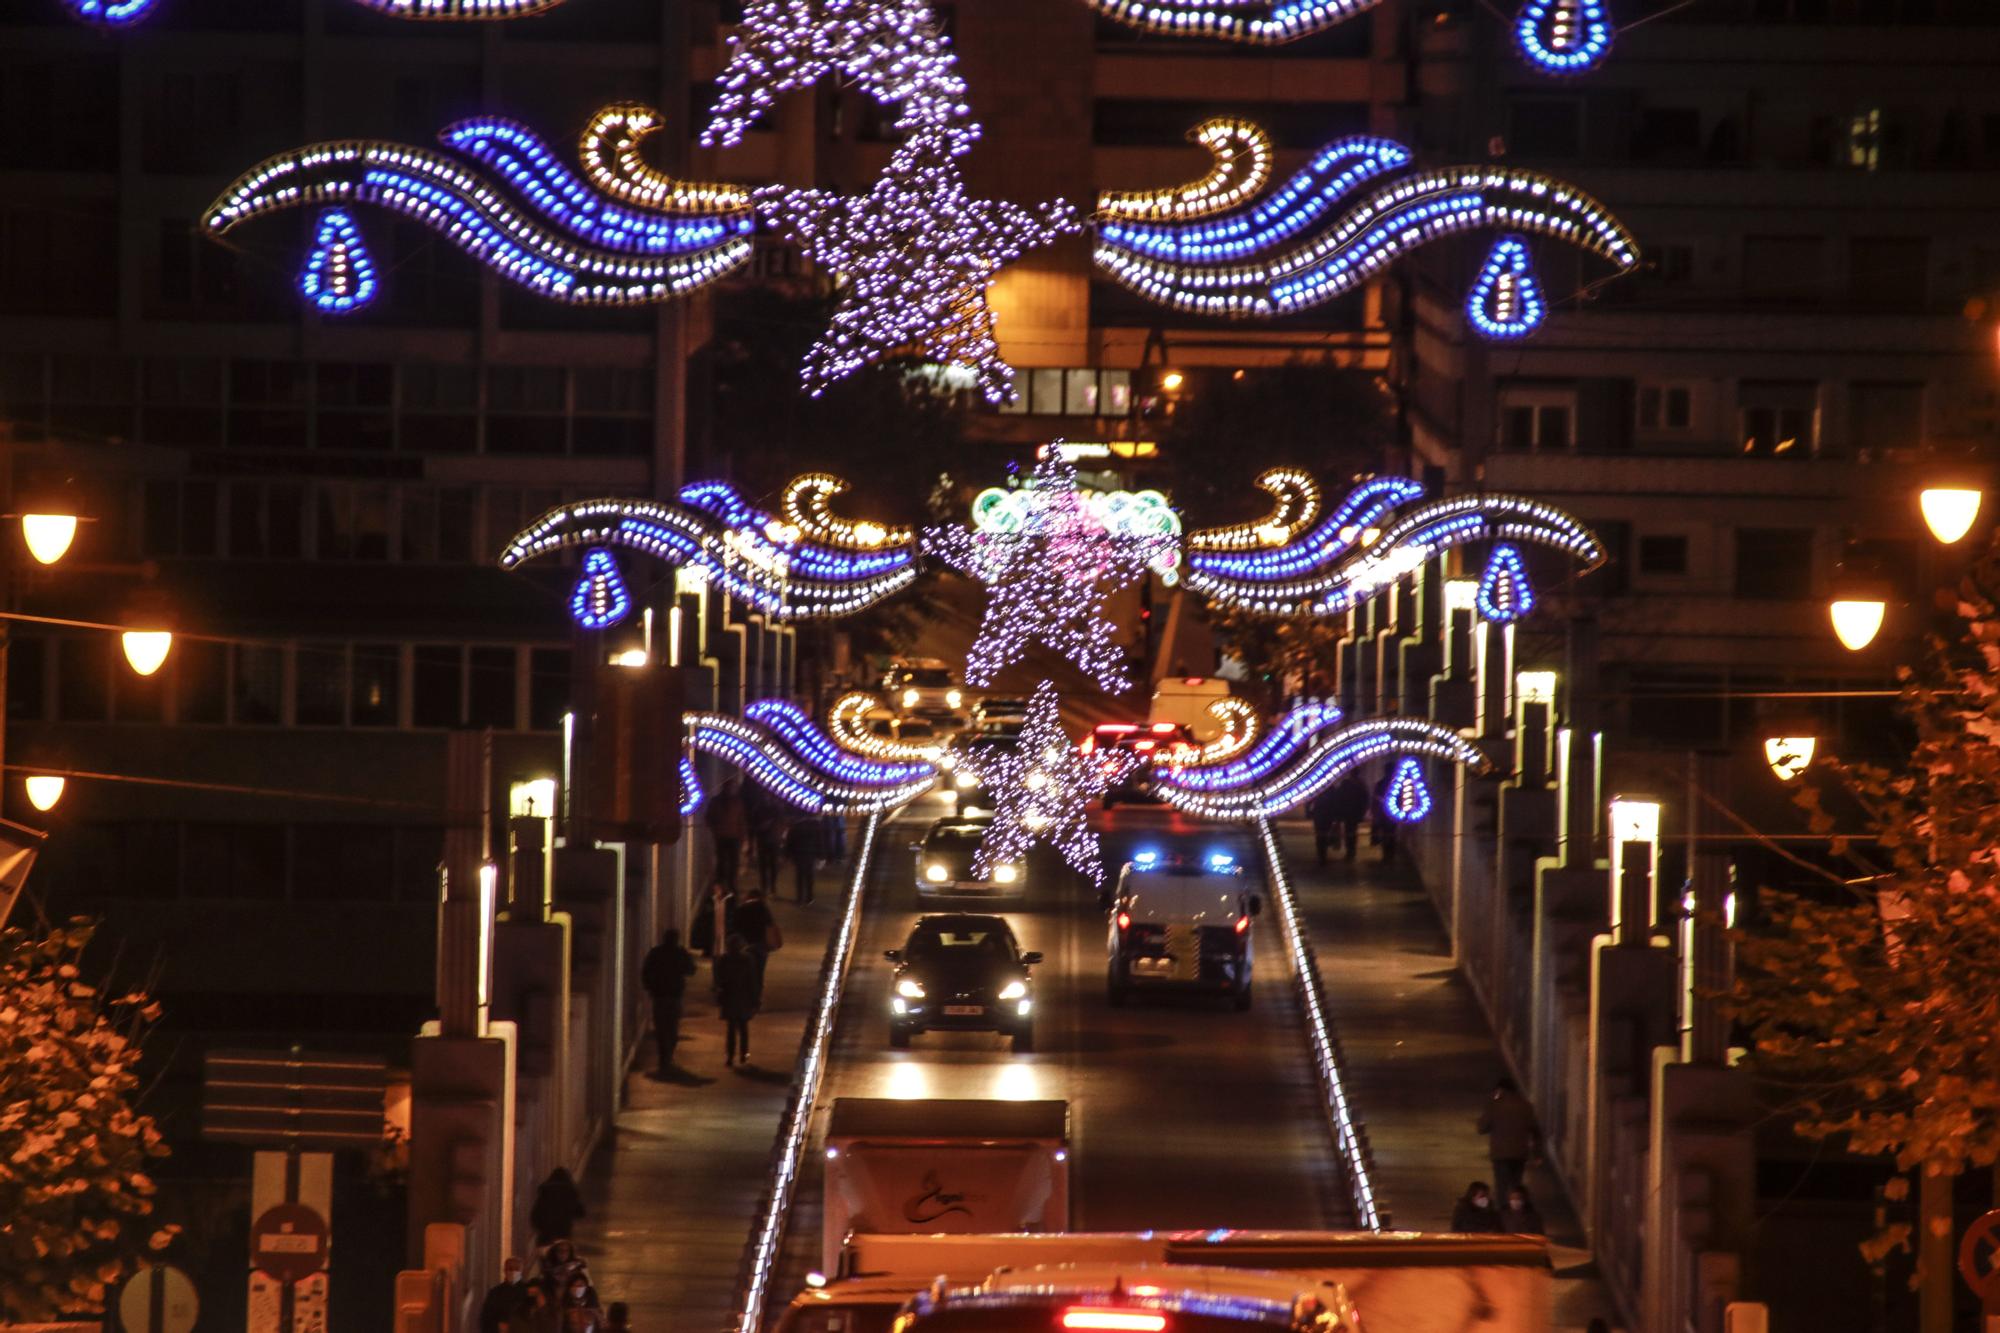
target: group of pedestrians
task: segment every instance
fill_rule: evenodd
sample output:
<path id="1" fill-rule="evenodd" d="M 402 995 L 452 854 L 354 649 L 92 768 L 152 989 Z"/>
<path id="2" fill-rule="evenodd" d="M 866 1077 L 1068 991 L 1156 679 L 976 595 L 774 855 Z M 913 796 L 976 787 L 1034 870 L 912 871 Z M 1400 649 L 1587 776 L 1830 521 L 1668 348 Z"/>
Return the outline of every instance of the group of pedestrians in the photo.
<path id="1" fill-rule="evenodd" d="M 813 901 L 815 875 L 822 862 L 845 859 L 845 824 L 839 816 L 795 811 L 754 785 L 746 787 L 739 778 L 726 779 L 709 803 L 706 818 L 714 850 L 715 880 L 733 894 L 738 891 L 746 843 L 752 853 L 757 890 L 767 898 L 775 897 L 784 869 L 791 869 L 795 902 L 808 905 Z"/>
<path id="2" fill-rule="evenodd" d="M 504 1261 L 502 1281 L 487 1291 L 480 1310 L 480 1333 L 631 1333 L 628 1309 L 623 1301 L 602 1306 L 583 1259 L 570 1238 L 576 1222 L 584 1216 L 584 1205 L 571 1175 L 559 1167 L 540 1185 L 529 1216 L 538 1244 L 532 1276 L 520 1258 L 511 1256 Z"/>
<path id="3" fill-rule="evenodd" d="M 1499 1078 L 1475 1126 L 1487 1139 L 1489 1157 L 1495 1182 L 1473 1181 L 1454 1207 L 1451 1228 L 1454 1232 L 1545 1235 L 1543 1220 L 1524 1182 L 1528 1165 L 1540 1159 L 1540 1135 L 1532 1104 L 1522 1095 L 1513 1079 L 1504 1075 Z"/>
<path id="4" fill-rule="evenodd" d="M 1393 861 L 1397 848 L 1397 822 L 1388 813 L 1385 805 L 1390 779 L 1386 772 L 1372 790 L 1359 772 L 1351 770 L 1313 799 L 1307 809 L 1314 831 L 1317 865 L 1325 867 L 1330 851 L 1339 850 L 1346 861 L 1354 862 L 1358 857 L 1360 825 L 1367 819 L 1371 844 L 1379 848 L 1383 862 Z"/>
<path id="5" fill-rule="evenodd" d="M 689 947 L 683 944 L 679 930 L 668 927 L 642 964 L 640 981 L 651 1002 L 659 1077 L 670 1078 L 677 1072 L 676 1051 L 680 1040 L 687 983 L 698 971 L 696 952 L 711 960 L 710 989 L 725 1027 L 725 1065 L 748 1067 L 750 1022 L 761 1008 L 768 956 L 783 946 L 783 934 L 761 890 L 751 889 L 741 901 L 719 880 L 699 904 Z"/>

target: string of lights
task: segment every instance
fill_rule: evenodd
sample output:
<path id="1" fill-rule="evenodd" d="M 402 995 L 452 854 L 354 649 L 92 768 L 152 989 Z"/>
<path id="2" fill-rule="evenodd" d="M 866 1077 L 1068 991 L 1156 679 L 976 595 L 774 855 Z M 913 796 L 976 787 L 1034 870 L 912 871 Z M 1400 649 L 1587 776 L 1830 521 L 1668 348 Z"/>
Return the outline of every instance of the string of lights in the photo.
<path id="1" fill-rule="evenodd" d="M 1220 764 L 1241 754 L 1256 742 L 1260 734 L 1261 722 L 1256 710 L 1247 700 L 1234 696 L 1227 696 L 1211 703 L 1205 711 L 1223 725 L 1223 731 L 1200 748 L 1193 762 L 1203 765 Z"/>
<path id="2" fill-rule="evenodd" d="M 1189 132 L 1188 139 L 1209 150 L 1214 160 L 1210 171 L 1198 180 L 1165 190 L 1132 192 L 1101 191 L 1097 209 L 1099 218 L 1133 221 L 1169 220 L 1182 221 L 1207 217 L 1236 207 L 1264 190 L 1271 177 L 1274 153 L 1270 134 L 1251 122 L 1233 118 L 1216 118 L 1201 123 Z"/>
<path id="3" fill-rule="evenodd" d="M 1108 17 L 1144 31 L 1166 36 L 1203 38 L 1259 45 L 1279 45 L 1310 36 L 1378 6 L 1384 0 L 1083 0 L 1087 5 Z"/>
<path id="4" fill-rule="evenodd" d="M 830 502 L 833 497 L 846 492 L 850 486 L 845 480 L 828 473 L 808 473 L 793 479 L 785 488 L 781 504 L 787 522 L 808 539 L 830 546 L 853 550 L 878 550 L 886 546 L 903 546 L 914 543 L 915 535 L 909 528 L 887 526 L 871 520 L 852 522 L 830 513 Z"/>
<path id="5" fill-rule="evenodd" d="M 305 299 L 326 314 L 343 314 L 369 304 L 379 288 L 373 262 L 351 217 L 344 211 L 329 208 L 316 221 L 313 247 L 300 276 L 300 290 Z"/>
<path id="6" fill-rule="evenodd" d="M 771 227 L 796 241 L 821 272 L 842 275 L 841 299 L 828 328 L 808 353 L 802 376 L 807 390 L 817 397 L 832 383 L 875 362 L 914 351 L 922 359 L 971 371 L 985 398 L 996 403 L 1013 398 L 1013 370 L 1001 359 L 986 288 L 1003 266 L 1082 227 L 1073 207 L 1060 199 L 1031 208 L 969 196 L 957 158 L 964 145 L 946 134 L 929 130 L 907 136 L 868 191 L 858 195 L 777 187 L 758 191 L 759 212 Z"/>
<path id="7" fill-rule="evenodd" d="M 1052 681 L 1040 682 L 1031 697 L 1017 746 L 969 746 L 959 765 L 995 795 L 992 821 L 973 859 L 973 875 L 983 879 L 997 866 L 1022 863 L 1031 847 L 1038 842 L 1056 849 L 1071 868 L 1100 887 L 1104 876 L 1099 840 L 1088 824 L 1088 809 L 1114 787 L 1128 779 L 1141 761 L 1138 753 L 1122 748 L 1099 749 L 1087 755 L 1079 751 L 1061 727 L 1059 695 Z"/>
<path id="8" fill-rule="evenodd" d="M 679 774 L 681 790 L 679 813 L 684 818 L 691 816 L 699 809 L 705 798 L 705 793 L 701 785 L 698 774 L 690 758 L 684 753 L 679 760 Z"/>
<path id="9" fill-rule="evenodd" d="M 1534 67 L 1551 74 L 1577 74 L 1596 67 L 1608 54 L 1615 31 L 1603 0 L 1524 0 L 1513 26 L 1516 48 Z"/>
<path id="10" fill-rule="evenodd" d="M 1433 807 L 1433 799 L 1423 773 L 1422 762 L 1413 756 L 1407 756 L 1398 761 L 1385 788 L 1382 803 L 1384 812 L 1393 820 L 1403 823 L 1419 822 L 1428 815 Z"/>
<path id="11" fill-rule="evenodd" d="M 590 120 L 580 140 L 579 155 L 588 179 L 603 195 L 651 212 L 695 215 L 748 213 L 754 203 L 749 190 L 733 185 L 687 182 L 654 169 L 643 158 L 643 144 L 664 126 L 664 118 L 656 109 L 637 103 L 616 103 L 599 110 Z"/>
<path id="12" fill-rule="evenodd" d="M 923 760 L 947 767 L 948 749 L 944 744 L 934 741 L 922 743 L 874 734 L 868 723 L 875 718 L 890 718 L 895 715 L 877 695 L 857 690 L 842 696 L 829 708 L 828 733 L 835 742 L 849 751 L 881 760 Z"/>
<path id="13" fill-rule="evenodd" d="M 565 549 L 586 548 L 585 566 L 571 608 L 583 623 L 578 607 L 607 609 L 617 601 L 611 584 L 622 581 L 610 548 L 628 548 L 675 566 L 694 569 L 765 614 L 782 619 L 845 615 L 884 599 L 908 585 L 916 577 L 914 541 L 889 544 L 887 529 L 881 547 L 854 551 L 808 541 L 797 527 L 750 507 L 727 483 L 711 482 L 685 486 L 674 503 L 610 498 L 571 502 L 546 511 L 508 541 L 498 561 L 504 570 Z"/>
<path id="14" fill-rule="evenodd" d="M 1183 812 L 1224 821 L 1268 818 L 1309 801 L 1346 772 L 1397 753 L 1426 756 L 1483 771 L 1490 765 L 1481 751 L 1458 733 L 1421 719 L 1396 717 L 1341 724 L 1337 710 L 1326 710 L 1316 719 L 1303 717 L 1297 727 L 1279 726 L 1266 736 L 1283 738 L 1283 745 L 1267 748 L 1261 745 L 1252 757 L 1227 766 L 1231 779 L 1219 781 L 1220 771 L 1193 766 L 1155 771 L 1151 786 L 1156 795 Z"/>
<path id="15" fill-rule="evenodd" d="M 61 0 L 64 7 L 73 18 L 91 25 L 112 28 L 134 24 L 148 17 L 157 0 Z"/>
<path id="16" fill-rule="evenodd" d="M 862 783 L 901 782 L 935 779 L 937 768 L 927 756 L 914 762 L 882 763 L 856 756 L 819 729 L 801 707 L 782 698 L 751 702 L 743 711 L 745 719 L 767 727 L 803 757 L 834 777 Z"/>
<path id="17" fill-rule="evenodd" d="M 709 712 L 690 712 L 684 715 L 686 745 L 735 765 L 767 791 L 790 804 L 813 813 L 874 814 L 897 808 L 933 789 L 937 772 L 933 766 L 879 764 L 842 751 L 805 721 L 810 740 L 796 727 L 783 722 L 776 725 Z"/>
<path id="18" fill-rule="evenodd" d="M 1546 320 L 1547 309 L 1539 281 L 1534 274 L 1526 241 L 1515 234 L 1499 237 L 1482 266 L 1467 296 L 1466 316 L 1476 331 L 1488 340 L 1503 341 L 1524 337 L 1536 331 Z"/>
<path id="19" fill-rule="evenodd" d="M 622 621 L 631 609 L 631 600 L 613 553 L 602 547 L 591 547 L 583 556 L 581 576 L 573 589 L 570 604 L 573 619 L 585 630 L 605 629 Z"/>
<path id="20" fill-rule="evenodd" d="M 1482 619 L 1497 623 L 1512 623 L 1531 613 L 1537 601 L 1524 559 L 1517 549 L 1507 544 L 1496 544 L 1489 554 L 1489 558 L 1475 591 L 1475 605 Z"/>
<path id="21" fill-rule="evenodd" d="M 1423 497 L 1422 484 L 1402 477 L 1377 477 L 1360 483 L 1333 514 L 1303 535 L 1246 554 L 1196 555 L 1190 564 L 1213 574 L 1270 580 L 1299 575 L 1377 539 L 1382 521 L 1395 509 Z"/>
<path id="22" fill-rule="evenodd" d="M 1254 485 L 1273 496 L 1273 508 L 1258 522 L 1194 531 L 1188 535 L 1188 546 L 1194 552 L 1239 550 L 1283 546 L 1316 520 L 1323 506 L 1322 493 L 1315 479 L 1301 468 L 1279 467 L 1266 470 L 1255 479 Z"/>
<path id="23" fill-rule="evenodd" d="M 465 22 L 513 19 L 543 14 L 563 4 L 567 0 L 354 0 L 358 5 L 398 18 L 420 20 Z"/>

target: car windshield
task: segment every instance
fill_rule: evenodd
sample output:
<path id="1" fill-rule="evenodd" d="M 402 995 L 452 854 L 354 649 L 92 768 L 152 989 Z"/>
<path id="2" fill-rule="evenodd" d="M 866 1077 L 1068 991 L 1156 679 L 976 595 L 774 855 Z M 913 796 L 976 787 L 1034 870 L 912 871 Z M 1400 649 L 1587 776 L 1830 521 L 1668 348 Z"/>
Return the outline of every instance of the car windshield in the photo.
<path id="1" fill-rule="evenodd" d="M 935 733 L 933 727 L 926 721 L 918 719 L 908 719 L 901 724 L 900 735 L 903 739 L 916 739 L 932 737 Z"/>
<path id="2" fill-rule="evenodd" d="M 975 920 L 957 922 L 921 924 L 911 935 L 905 952 L 909 960 L 923 962 L 981 959 L 997 961 L 1012 961 L 1013 951 L 1000 920 Z"/>
<path id="3" fill-rule="evenodd" d="M 927 839 L 928 849 L 941 852 L 961 852 L 975 850 L 986 830 L 979 827 L 958 826 L 932 830 Z"/>
<path id="4" fill-rule="evenodd" d="M 904 685 L 925 688 L 947 688 L 954 684 L 949 670 L 938 668 L 905 669 L 899 673 L 899 682 Z"/>

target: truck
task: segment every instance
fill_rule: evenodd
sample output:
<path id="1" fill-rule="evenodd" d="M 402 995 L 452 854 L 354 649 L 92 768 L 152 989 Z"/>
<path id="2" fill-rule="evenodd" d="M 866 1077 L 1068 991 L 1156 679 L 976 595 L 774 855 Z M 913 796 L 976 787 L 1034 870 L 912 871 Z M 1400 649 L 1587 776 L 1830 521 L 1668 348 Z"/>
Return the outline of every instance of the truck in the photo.
<path id="1" fill-rule="evenodd" d="M 1068 1102 L 1058 1100 L 1029 1100 L 835 1098 L 825 1139 L 825 1191 L 822 1258 L 826 1272 L 835 1269 L 851 1233 L 936 1235 L 1067 1232 L 1070 1222 Z"/>

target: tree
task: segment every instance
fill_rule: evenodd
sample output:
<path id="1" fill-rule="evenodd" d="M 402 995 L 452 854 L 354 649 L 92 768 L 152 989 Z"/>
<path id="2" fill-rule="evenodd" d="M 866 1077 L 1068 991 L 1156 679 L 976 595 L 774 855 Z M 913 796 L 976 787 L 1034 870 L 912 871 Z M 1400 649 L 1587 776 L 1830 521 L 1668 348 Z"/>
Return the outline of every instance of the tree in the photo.
<path id="1" fill-rule="evenodd" d="M 156 1191 L 147 1164 L 167 1151 L 153 1120 L 135 1109 L 140 1037 L 158 1013 L 143 993 L 109 996 L 83 980 L 79 964 L 95 926 L 77 918 L 64 927 L 37 934 L 18 929 L 0 931 L 0 1318 L 35 1321 L 102 1307 L 110 1286 L 145 1256 L 168 1245 L 178 1228 L 144 1231 Z"/>
<path id="2" fill-rule="evenodd" d="M 1792 1094 L 1794 1127 L 1807 1138 L 1840 1142 L 1856 1153 L 1892 1157 L 1897 1168 L 1927 1181 L 1926 1193 L 1943 1199 L 1942 1185 L 1966 1169 L 2000 1161 L 2000 608 L 2000 550 L 1988 550 L 1960 585 L 1956 606 L 1965 631 L 1956 643 L 1934 638 L 1921 668 L 1899 668 L 1900 708 L 1916 737 L 1907 763 L 1893 767 L 1833 760 L 1814 767 L 1826 790 L 1808 786 L 1799 797 L 1816 833 L 1832 837 L 1834 854 L 1854 859 L 1863 873 L 1830 894 L 1764 893 L 1766 925 L 1741 935 L 1734 1014 L 1751 1029 L 1755 1070 Z M 1897 1223 L 1863 1247 L 1872 1260 L 1911 1244 L 1911 1228 Z M 1891 1197 L 1905 1197 L 1907 1184 L 1892 1181 Z M 1849 839 L 1859 823 L 1866 842 Z"/>

